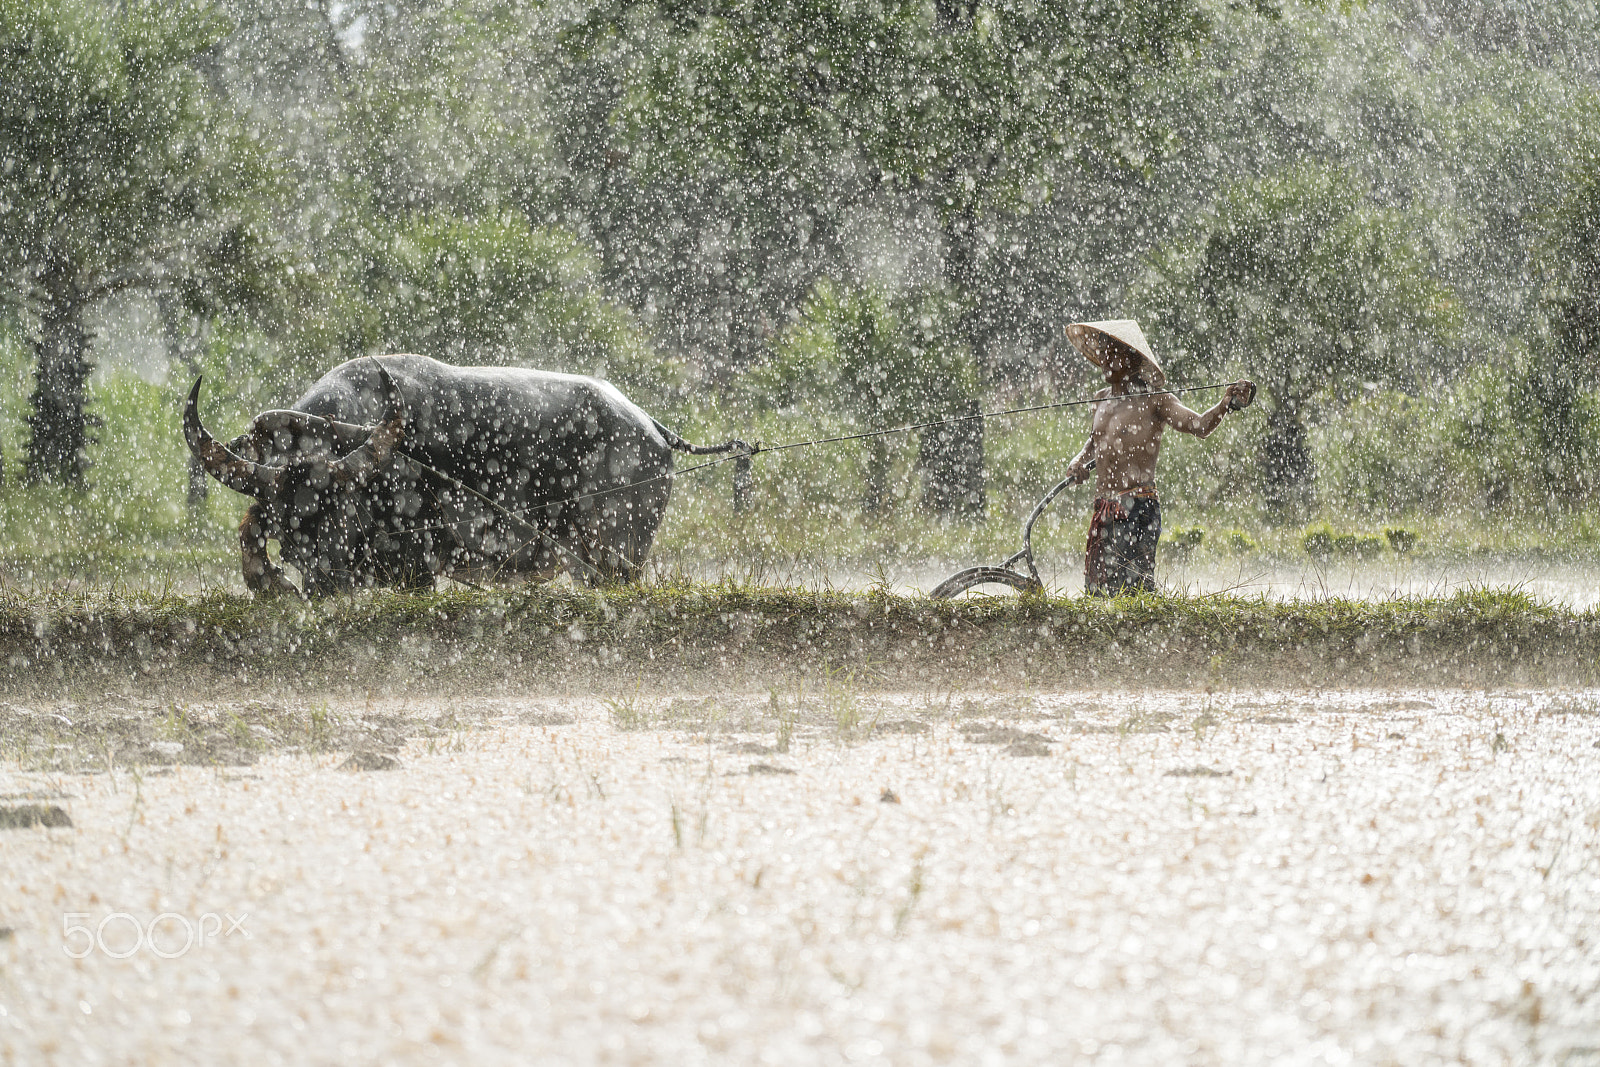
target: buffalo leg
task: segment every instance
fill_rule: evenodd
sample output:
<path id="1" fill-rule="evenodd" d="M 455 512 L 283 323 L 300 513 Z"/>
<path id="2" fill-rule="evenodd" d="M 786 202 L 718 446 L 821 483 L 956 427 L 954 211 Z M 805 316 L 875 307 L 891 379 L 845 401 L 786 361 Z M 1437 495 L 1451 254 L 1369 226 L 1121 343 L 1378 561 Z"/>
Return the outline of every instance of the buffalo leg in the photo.
<path id="1" fill-rule="evenodd" d="M 247 588 L 258 594 L 285 594 L 298 595 L 298 591 L 268 555 L 266 527 L 262 513 L 262 504 L 256 503 L 248 509 L 239 529 L 239 534 L 242 553 L 242 573 Z"/>

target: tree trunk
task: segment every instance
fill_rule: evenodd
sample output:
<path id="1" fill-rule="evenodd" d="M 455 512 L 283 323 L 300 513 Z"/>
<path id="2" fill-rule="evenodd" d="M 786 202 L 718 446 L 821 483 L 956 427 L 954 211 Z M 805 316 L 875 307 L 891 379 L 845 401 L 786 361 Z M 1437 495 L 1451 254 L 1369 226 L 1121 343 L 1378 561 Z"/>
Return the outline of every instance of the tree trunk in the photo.
<path id="1" fill-rule="evenodd" d="M 752 462 L 751 457 L 747 454 L 734 459 L 732 507 L 735 514 L 745 514 L 750 510 L 753 498 L 753 485 Z"/>
<path id="2" fill-rule="evenodd" d="M 986 516 L 985 438 L 981 419 L 931 428 L 934 451 L 942 457 L 942 466 L 936 466 L 930 474 L 945 485 L 958 517 L 982 521 Z M 976 301 L 978 239 L 976 215 L 969 204 L 945 223 L 945 277 L 954 290 L 966 299 Z M 977 365 L 980 381 L 990 380 L 990 338 L 984 314 L 974 306 L 961 315 L 957 326 Z M 976 398 L 969 398 L 964 414 L 974 414 L 980 409 Z"/>
<path id="3" fill-rule="evenodd" d="M 982 522 L 987 516 L 987 502 L 985 468 L 985 421 L 980 418 L 971 418 L 953 426 L 952 470 L 953 480 L 958 489 L 956 512 L 960 518 Z M 965 414 L 976 415 L 981 409 L 978 400 L 972 399 Z"/>
<path id="4" fill-rule="evenodd" d="M 923 480 L 921 499 L 921 509 L 942 519 L 954 518 L 956 490 L 952 483 L 950 457 L 952 446 L 950 431 L 954 424 L 930 426 L 922 432 L 919 448 L 918 464 Z"/>
<path id="5" fill-rule="evenodd" d="M 970 30 L 974 24 L 977 7 L 976 0 L 935 0 L 936 22 L 941 31 L 948 33 Z"/>
<path id="6" fill-rule="evenodd" d="M 47 306 L 34 341 L 37 364 L 36 385 L 31 400 L 33 414 L 26 420 L 31 432 L 26 463 L 27 478 L 34 482 L 55 482 L 83 488 L 89 463 L 86 447 L 93 441 L 89 430 L 100 422 L 86 413 L 86 381 L 93 367 L 89 358 L 90 339 L 82 324 L 82 307 L 74 302 Z"/>
<path id="7" fill-rule="evenodd" d="M 1312 506 L 1314 495 L 1314 464 L 1300 417 L 1300 401 L 1284 401 L 1270 407 L 1267 416 L 1267 428 L 1261 456 L 1263 497 L 1270 513 L 1279 518 L 1292 519 Z"/>
<path id="8" fill-rule="evenodd" d="M 1546 505 L 1558 510 L 1570 509 L 1581 504 L 1592 476 L 1583 461 L 1583 447 L 1585 415 L 1582 406 L 1582 383 L 1572 370 L 1560 362 L 1561 353 L 1558 348 L 1534 357 L 1516 385 L 1520 412 L 1538 454 L 1534 469 L 1546 494 Z"/>
<path id="9" fill-rule="evenodd" d="M 881 516 L 885 510 L 891 461 L 889 447 L 885 437 L 870 438 L 864 443 L 867 450 L 865 469 L 865 483 L 862 502 L 862 508 L 865 515 L 875 518 Z"/>
<path id="10" fill-rule="evenodd" d="M 968 419 L 963 421 L 931 426 L 922 433 L 918 464 L 923 473 L 922 508 L 942 518 L 982 519 L 986 514 L 987 504 L 983 461 L 984 453 L 984 427 L 982 419 Z M 978 414 L 979 404 L 971 400 L 962 415 Z"/>

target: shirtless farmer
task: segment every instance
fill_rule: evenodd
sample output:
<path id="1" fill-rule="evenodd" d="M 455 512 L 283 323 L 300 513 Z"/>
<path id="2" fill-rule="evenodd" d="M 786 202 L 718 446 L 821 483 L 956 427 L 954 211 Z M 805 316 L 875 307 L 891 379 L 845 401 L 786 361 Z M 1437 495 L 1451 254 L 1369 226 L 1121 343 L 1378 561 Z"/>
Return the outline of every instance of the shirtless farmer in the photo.
<path id="1" fill-rule="evenodd" d="M 1255 386 L 1245 379 L 1227 386 L 1222 400 L 1202 414 L 1188 409 L 1166 390 L 1165 377 L 1136 321 L 1128 319 L 1067 325 L 1066 335 L 1084 357 L 1101 369 L 1110 387 L 1096 393 L 1089 440 L 1065 473 L 1087 481 L 1092 465 L 1097 476 L 1097 494 L 1086 547 L 1085 593 L 1105 597 L 1156 590 L 1154 575 L 1156 550 L 1160 532 L 1160 507 L 1154 480 L 1163 433 L 1167 427 L 1205 439 L 1230 411 L 1247 406 L 1255 396 Z"/>

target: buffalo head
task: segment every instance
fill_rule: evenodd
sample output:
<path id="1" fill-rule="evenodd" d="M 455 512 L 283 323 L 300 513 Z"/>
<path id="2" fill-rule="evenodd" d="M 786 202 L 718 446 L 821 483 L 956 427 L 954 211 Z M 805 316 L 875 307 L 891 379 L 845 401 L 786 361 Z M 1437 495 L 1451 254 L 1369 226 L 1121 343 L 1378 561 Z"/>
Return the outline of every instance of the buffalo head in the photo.
<path id="1" fill-rule="evenodd" d="M 182 422 L 189 450 L 219 482 L 256 500 L 240 533 L 246 550 L 246 578 L 258 589 L 292 589 L 266 556 L 265 541 L 279 540 L 281 558 L 300 572 L 307 595 L 319 595 L 370 583 L 401 565 L 395 557 L 397 543 L 389 533 L 401 511 L 417 511 L 404 506 L 410 494 L 398 483 L 415 481 L 396 466 L 396 449 L 406 430 L 404 400 L 387 370 L 378 366 L 385 395 L 385 416 L 371 428 L 288 409 L 260 413 L 246 432 L 227 445 L 215 439 L 201 422 L 197 406 L 201 380 L 197 379 L 187 399 Z M 250 566 L 253 552 L 258 571 L 254 582 Z"/>

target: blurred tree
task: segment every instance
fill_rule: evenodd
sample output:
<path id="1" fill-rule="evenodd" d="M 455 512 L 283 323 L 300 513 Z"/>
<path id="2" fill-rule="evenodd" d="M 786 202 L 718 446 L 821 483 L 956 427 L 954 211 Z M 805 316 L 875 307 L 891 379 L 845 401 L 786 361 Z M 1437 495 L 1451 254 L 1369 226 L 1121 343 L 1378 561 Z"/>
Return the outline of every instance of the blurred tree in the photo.
<path id="1" fill-rule="evenodd" d="M 865 194 L 858 160 L 834 146 L 805 145 L 821 151 L 793 154 L 781 170 L 742 167 L 738 154 L 708 143 L 703 123 L 680 127 L 654 122 L 656 80 L 682 64 L 680 52 L 694 42 L 698 15 L 685 7 L 648 1 L 594 4 L 558 30 L 561 47 L 546 103 L 552 110 L 556 157 L 548 215 L 597 243 L 606 284 L 639 313 L 660 342 L 693 361 L 705 381 L 724 387 L 774 340 L 802 306 L 816 277 L 851 277 L 844 246 L 850 219 L 860 222 Z M 827 196 L 815 195 L 826 181 Z"/>
<path id="2" fill-rule="evenodd" d="M 1109 246 L 1090 253 L 1116 277 L 1129 277 L 1122 263 L 1176 239 L 1196 215 L 1209 213 L 1219 191 L 1311 160 L 1349 172 L 1368 187 L 1371 205 L 1403 213 L 1411 220 L 1409 245 L 1460 296 L 1462 344 L 1439 355 L 1438 376 L 1448 381 L 1535 327 L 1540 315 L 1533 253 L 1549 206 L 1563 196 L 1566 162 L 1597 147 L 1600 52 L 1592 47 L 1600 11 L 1590 0 L 1559 0 L 1536 17 L 1523 0 L 1382 0 L 1373 4 L 1287 4 L 1272 22 L 1224 7 L 1217 8 L 1203 54 L 1193 63 L 1164 70 L 1146 85 L 1147 109 L 1156 111 L 1173 133 L 1139 202 L 1124 209 L 1135 226 L 1105 226 Z"/>
<path id="3" fill-rule="evenodd" d="M 531 215 L 542 205 L 550 167 L 550 109 L 543 98 L 548 91 L 547 64 L 554 44 L 545 25 L 552 17 L 537 0 L 418 0 L 402 4 L 371 0 L 335 4 L 325 0 L 338 62 L 330 82 L 343 88 L 338 130 L 343 164 L 371 197 L 371 209 L 385 217 L 436 212 L 465 218 L 488 217 L 516 207 Z"/>
<path id="4" fill-rule="evenodd" d="M 5 297 L 19 302 L 27 315 L 37 363 L 26 468 L 30 478 L 82 484 L 94 417 L 85 410 L 92 341 L 84 317 L 97 302 L 127 289 L 182 290 L 199 302 L 252 299 L 270 284 L 274 258 L 260 215 L 261 198 L 270 187 L 270 172 L 259 150 L 217 106 L 194 65 L 226 36 L 229 24 L 204 5 L 136 0 L 114 6 L 89 0 L 0 0 L 0 53 L 6 74 L 0 81 L 0 278 L 5 278 Z"/>
<path id="5" fill-rule="evenodd" d="M 978 392 L 976 364 L 948 325 L 957 309 L 943 292 L 920 294 L 892 302 L 885 294 L 824 279 L 816 286 L 796 323 L 777 341 L 773 359 L 750 373 L 748 386 L 776 407 L 799 405 L 837 412 L 855 432 L 869 432 L 970 413 Z M 948 444 L 952 436 L 924 434 L 920 459 L 925 478 L 924 503 L 942 514 L 970 512 L 973 502 L 948 499 L 946 473 L 937 465 L 969 461 Z M 867 456 L 862 506 L 867 515 L 880 515 L 887 505 L 894 438 L 883 434 L 863 441 Z"/>
<path id="6" fill-rule="evenodd" d="M 1471 332 L 1486 339 L 1474 347 L 1479 355 L 1502 347 L 1504 337 L 1530 337 L 1540 326 L 1545 301 L 1537 280 L 1541 268 L 1536 259 L 1552 204 L 1560 203 L 1568 190 L 1570 160 L 1591 156 L 1600 146 L 1600 81 L 1590 74 L 1586 85 L 1503 53 L 1486 57 L 1461 57 L 1430 79 L 1430 89 L 1439 97 L 1426 158 L 1413 168 L 1418 195 L 1436 207 L 1425 231 L 1442 275 L 1460 295 L 1473 320 Z"/>
<path id="7" fill-rule="evenodd" d="M 416 352 L 459 364 L 517 364 L 535 352 L 542 368 L 601 375 L 622 386 L 661 396 L 675 388 L 674 367 L 657 358 L 624 309 L 611 302 L 597 284 L 595 259 L 569 232 L 532 228 L 523 216 L 511 213 L 473 221 L 438 213 L 412 216 L 384 235 L 369 234 L 363 328 L 365 350 Z"/>
<path id="8" fill-rule="evenodd" d="M 900 329 L 914 363 L 916 378 L 901 385 L 918 398 L 920 413 L 913 416 L 913 421 L 926 422 L 932 419 L 960 419 L 928 426 L 921 431 L 918 464 L 922 477 L 922 509 L 943 519 L 983 517 L 987 514 L 987 483 L 985 469 L 985 420 L 976 417 L 982 410 L 979 368 L 958 327 L 965 309 L 945 285 L 905 294 L 898 299 Z"/>
<path id="9" fill-rule="evenodd" d="M 494 0 L 392 4 L 358 0 L 304 4 L 296 0 L 227 0 L 242 29 L 230 40 L 216 76 L 262 137 L 280 144 L 298 196 L 277 221 L 299 257 L 272 340 L 271 393 L 292 396 L 336 361 L 375 351 L 411 350 L 459 363 L 530 365 L 606 376 L 628 387 L 670 397 L 679 385 L 678 367 L 657 357 L 627 310 L 607 297 L 589 239 L 574 234 L 550 207 L 561 191 L 550 147 L 556 111 L 545 98 L 552 90 L 553 16 L 542 4 Z"/>
<path id="10" fill-rule="evenodd" d="M 1290 514 L 1311 501 L 1314 474 L 1303 421 L 1310 400 L 1326 388 L 1347 393 L 1365 382 L 1412 383 L 1429 381 L 1429 368 L 1459 316 L 1451 293 L 1433 278 L 1412 243 L 1404 217 L 1372 206 L 1364 183 L 1341 170 L 1308 164 L 1276 177 L 1240 183 L 1229 191 L 1197 237 L 1165 250 L 1157 257 L 1148 300 L 1175 366 L 1229 367 L 1259 381 L 1267 402 L 1266 431 L 1261 453 L 1262 490 L 1270 509 Z"/>
<path id="11" fill-rule="evenodd" d="M 1002 372 L 999 341 L 1025 319 L 1038 327 L 1019 299 L 1018 243 L 997 241 L 1008 219 L 1047 204 L 1056 189 L 1080 171 L 1133 172 L 1145 167 L 1162 134 L 1153 114 L 1139 112 L 1141 80 L 1190 51 L 1206 30 L 1205 6 L 1185 0 L 1085 0 L 966 2 L 899 0 L 868 6 L 837 0 L 719 1 L 708 4 L 656 3 L 601 5 L 574 36 L 589 50 L 627 47 L 609 124 L 620 133 L 620 157 L 643 181 L 692 186 L 691 175 L 710 174 L 721 184 L 713 199 L 733 208 L 700 232 L 702 252 L 715 257 L 715 283 L 750 326 L 723 357 L 735 368 L 755 360 L 765 338 L 792 315 L 796 298 L 820 272 L 871 281 L 860 267 L 872 229 L 894 229 L 886 220 L 910 220 L 900 241 L 930 247 L 939 277 L 961 303 L 959 337 L 990 379 Z M 964 471 L 972 483 L 950 487 L 948 495 L 974 516 L 983 494 L 981 444 L 972 438 L 977 461 L 946 469 L 946 477 Z M 675 201 L 665 222 L 695 227 Z M 767 269 L 787 258 L 799 271 Z"/>
<path id="12" fill-rule="evenodd" d="M 1553 233 L 1543 252 L 1542 290 L 1547 326 L 1537 338 L 1515 390 L 1523 425 L 1537 454 L 1536 467 L 1550 503 L 1558 507 L 1576 507 L 1600 482 L 1594 469 L 1600 453 L 1595 444 L 1596 406 L 1591 398 L 1600 378 L 1600 211 L 1600 165 L 1592 163 L 1576 175 L 1571 192 L 1554 220 Z"/>

